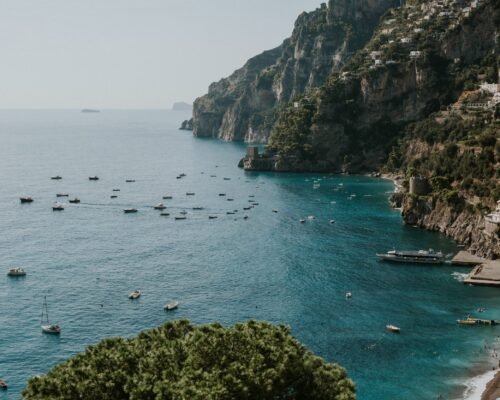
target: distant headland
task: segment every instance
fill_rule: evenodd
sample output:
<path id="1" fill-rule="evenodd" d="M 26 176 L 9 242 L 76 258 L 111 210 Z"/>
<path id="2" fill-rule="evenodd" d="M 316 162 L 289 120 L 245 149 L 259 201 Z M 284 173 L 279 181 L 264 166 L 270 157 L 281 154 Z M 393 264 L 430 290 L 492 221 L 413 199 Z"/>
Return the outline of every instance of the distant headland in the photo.
<path id="1" fill-rule="evenodd" d="M 185 102 L 175 102 L 172 107 L 172 110 L 175 111 L 192 111 L 193 105 Z"/>

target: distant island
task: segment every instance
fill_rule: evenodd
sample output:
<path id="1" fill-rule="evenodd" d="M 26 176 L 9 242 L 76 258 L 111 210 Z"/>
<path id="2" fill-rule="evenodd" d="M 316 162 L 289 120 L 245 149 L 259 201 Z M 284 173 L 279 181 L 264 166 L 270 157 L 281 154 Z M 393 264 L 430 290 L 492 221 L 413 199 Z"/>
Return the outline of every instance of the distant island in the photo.
<path id="1" fill-rule="evenodd" d="M 100 111 L 101 110 L 94 109 L 90 109 L 84 108 L 86 109 L 82 109 L 81 112 L 84 113 L 99 113 Z"/>
<path id="2" fill-rule="evenodd" d="M 172 107 L 172 110 L 175 111 L 192 111 L 193 105 L 185 102 L 175 102 Z"/>

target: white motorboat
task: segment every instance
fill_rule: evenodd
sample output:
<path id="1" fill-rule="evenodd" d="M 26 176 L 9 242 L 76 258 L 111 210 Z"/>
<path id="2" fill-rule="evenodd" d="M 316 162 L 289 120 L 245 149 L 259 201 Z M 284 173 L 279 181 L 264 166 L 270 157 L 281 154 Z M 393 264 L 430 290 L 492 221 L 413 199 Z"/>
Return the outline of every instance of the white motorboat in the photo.
<path id="1" fill-rule="evenodd" d="M 52 210 L 55 211 L 63 211 L 64 209 L 64 205 L 60 203 L 56 203 L 52 206 Z"/>
<path id="2" fill-rule="evenodd" d="M 158 210 L 162 210 L 166 209 L 166 206 L 162 203 L 157 204 L 155 207 L 154 205 L 154 209 Z"/>
<path id="3" fill-rule="evenodd" d="M 133 208 L 128 208 L 123 210 L 125 214 L 126 213 L 137 213 L 138 211 L 137 209 Z"/>
<path id="4" fill-rule="evenodd" d="M 386 329 L 389 331 L 393 332 L 394 333 L 400 333 L 400 328 L 394 325 L 388 324 L 390 325 L 386 325 Z"/>
<path id="5" fill-rule="evenodd" d="M 130 293 L 129 292 L 128 298 L 133 300 L 137 299 L 141 296 L 141 292 L 139 290 L 135 290 Z"/>
<path id="6" fill-rule="evenodd" d="M 169 303 L 164 305 L 164 309 L 167 311 L 171 311 L 174 310 L 178 307 L 179 303 L 176 301 Z"/>

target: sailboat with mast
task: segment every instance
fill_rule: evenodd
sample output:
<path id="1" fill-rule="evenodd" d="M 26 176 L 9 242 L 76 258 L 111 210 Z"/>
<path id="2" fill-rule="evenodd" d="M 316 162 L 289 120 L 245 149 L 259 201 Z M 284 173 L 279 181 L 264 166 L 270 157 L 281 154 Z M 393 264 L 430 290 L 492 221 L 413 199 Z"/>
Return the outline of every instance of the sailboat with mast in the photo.
<path id="1" fill-rule="evenodd" d="M 48 314 L 48 307 L 47 305 L 46 296 L 44 296 L 44 301 L 42 309 L 41 322 L 41 328 L 44 333 L 53 334 L 59 334 L 61 333 L 61 329 L 59 325 L 50 324 Z"/>

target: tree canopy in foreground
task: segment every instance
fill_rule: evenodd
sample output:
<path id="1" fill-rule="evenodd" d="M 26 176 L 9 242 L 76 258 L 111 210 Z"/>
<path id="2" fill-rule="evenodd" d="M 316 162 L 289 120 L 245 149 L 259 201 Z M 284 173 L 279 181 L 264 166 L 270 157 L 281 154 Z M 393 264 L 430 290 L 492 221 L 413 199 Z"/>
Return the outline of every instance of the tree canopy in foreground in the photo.
<path id="1" fill-rule="evenodd" d="M 251 321 L 226 328 L 218 324 L 195 326 L 185 319 L 167 323 L 160 327 L 141 333 L 133 339 L 113 338 L 107 339 L 53 368 L 47 375 L 30 379 L 22 397 L 27 400 L 49 399 L 138 400 L 160 399 L 170 400 L 227 399 L 292 400 L 296 399 L 325 400 L 355 400 L 354 385 L 340 366 L 326 362 L 313 354 L 291 336 L 289 328 L 268 323 Z"/>

